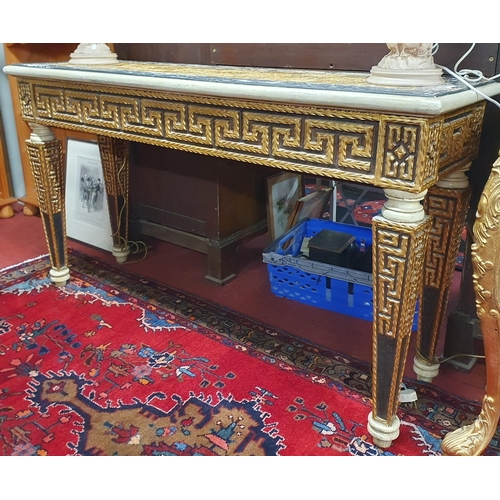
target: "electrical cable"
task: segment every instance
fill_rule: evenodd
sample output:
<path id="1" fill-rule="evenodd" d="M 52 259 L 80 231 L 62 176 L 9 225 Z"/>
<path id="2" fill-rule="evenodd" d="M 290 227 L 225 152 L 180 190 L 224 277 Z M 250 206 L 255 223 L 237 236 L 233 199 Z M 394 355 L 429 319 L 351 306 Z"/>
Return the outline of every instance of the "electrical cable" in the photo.
<path id="1" fill-rule="evenodd" d="M 140 245 L 142 245 L 144 249 L 144 255 L 140 259 L 132 261 L 127 261 L 123 264 L 132 264 L 140 262 L 146 258 L 148 249 L 146 244 L 141 241 L 135 241 L 125 240 L 120 234 L 123 211 L 124 211 L 127 205 L 128 201 L 127 196 L 124 196 L 124 202 L 121 207 L 118 216 L 117 226 L 117 230 L 112 234 L 112 238 L 118 237 L 121 244 L 120 249 L 125 250 L 128 246 L 130 253 L 134 255 L 140 253 L 141 249 Z M 127 160 L 125 157 L 117 173 L 117 178 L 119 187 L 122 194 L 124 193 L 124 189 L 121 180 L 121 174 L 126 165 Z M 134 250 L 130 249 L 131 244 L 134 248 Z"/>
<path id="2" fill-rule="evenodd" d="M 453 70 L 438 64 L 435 65 L 450 74 L 479 95 L 486 100 L 492 103 L 496 106 L 500 108 L 500 103 L 497 101 L 486 95 L 472 85 L 472 83 L 491 82 L 500 77 L 500 73 L 488 78 L 479 70 L 464 69 L 458 70 L 459 65 L 465 60 L 472 51 L 476 45 L 474 42 L 466 52 L 456 63 Z M 439 49 L 439 44 L 435 42 L 432 46 L 431 54 L 434 55 Z"/>
<path id="3" fill-rule="evenodd" d="M 483 355 L 462 354 L 461 354 L 457 354 L 443 359 L 438 359 L 439 364 L 445 363 L 446 362 L 457 357 L 463 357 L 474 358 L 485 359 L 485 356 Z"/>
<path id="4" fill-rule="evenodd" d="M 446 358 L 435 358 L 435 361 L 440 364 L 442 364 L 450 360 L 458 357 L 462 357 L 475 358 L 485 359 L 485 355 L 464 354 L 456 354 Z M 426 360 L 425 356 L 422 355 L 418 349 L 416 349 L 416 352 L 421 359 Z"/>

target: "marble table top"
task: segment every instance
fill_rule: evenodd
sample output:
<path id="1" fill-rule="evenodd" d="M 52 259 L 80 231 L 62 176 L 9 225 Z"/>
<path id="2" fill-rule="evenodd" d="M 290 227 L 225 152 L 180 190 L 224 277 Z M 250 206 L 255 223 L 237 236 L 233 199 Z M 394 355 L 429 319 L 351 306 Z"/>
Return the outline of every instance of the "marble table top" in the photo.
<path id="1" fill-rule="evenodd" d="M 429 115 L 436 115 L 451 111 L 482 100 L 481 96 L 454 77 L 444 74 L 442 85 L 426 87 L 400 87 L 367 83 L 369 73 L 336 71 L 264 68 L 125 61 L 119 61 L 115 64 L 81 65 L 70 63 L 45 63 L 13 64 L 4 68 L 5 73 L 21 78 L 54 80 L 85 84 L 104 85 L 219 97 L 234 98 L 368 110 Z M 489 96 L 500 94 L 500 83 L 486 81 L 476 85 L 480 91 Z"/>

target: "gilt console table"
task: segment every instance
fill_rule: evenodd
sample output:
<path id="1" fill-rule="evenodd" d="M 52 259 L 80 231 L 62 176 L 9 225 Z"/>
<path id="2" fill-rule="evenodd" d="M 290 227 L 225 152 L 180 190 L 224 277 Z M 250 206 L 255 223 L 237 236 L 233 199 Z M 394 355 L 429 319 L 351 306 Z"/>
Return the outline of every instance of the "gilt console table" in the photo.
<path id="1" fill-rule="evenodd" d="M 113 237 L 113 252 L 120 263 L 127 259 L 128 142 L 133 141 L 240 161 L 235 167 L 234 176 L 249 163 L 341 180 L 353 181 L 383 188 L 387 199 L 381 214 L 373 220 L 373 377 L 372 410 L 368 417 L 368 429 L 377 445 L 388 448 L 398 436 L 400 424 L 396 411 L 416 303 L 419 298 L 420 324 L 417 336 L 418 352 L 413 365 L 419 379 L 430 381 L 437 375 L 439 364 L 435 357 L 437 339 L 445 309 L 462 227 L 468 206 L 469 190 L 466 172 L 477 155 L 485 105 L 475 92 L 446 76 L 442 84 L 429 87 L 394 87 L 367 83 L 368 74 L 327 71 L 284 70 L 115 61 L 111 64 L 38 63 L 9 65 L 3 70 L 17 79 L 22 116 L 34 132 L 26 142 L 51 261 L 50 277 L 56 285 L 64 285 L 70 277 L 67 262 L 63 183 L 64 169 L 61 145 L 51 132 L 51 126 L 97 134 L 105 180 Z M 481 91 L 489 96 L 500 93 L 500 84 L 481 84 Z"/>

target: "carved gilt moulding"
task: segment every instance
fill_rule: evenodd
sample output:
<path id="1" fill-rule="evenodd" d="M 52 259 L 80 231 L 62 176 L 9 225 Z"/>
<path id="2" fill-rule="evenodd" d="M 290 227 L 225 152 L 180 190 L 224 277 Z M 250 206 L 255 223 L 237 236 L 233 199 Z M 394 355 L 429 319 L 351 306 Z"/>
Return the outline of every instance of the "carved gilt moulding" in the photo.
<path id="1" fill-rule="evenodd" d="M 480 322 L 487 362 L 486 375 L 486 393 L 483 399 L 481 412 L 473 423 L 462 427 L 446 435 L 442 443 L 443 453 L 449 455 L 480 455 L 494 436 L 499 423 L 500 411 L 500 156 L 494 163 L 478 204 L 477 215 L 473 228 L 474 242 L 472 246 L 473 280 L 476 297 L 477 314 Z"/>
<path id="2" fill-rule="evenodd" d="M 17 78 L 23 120 L 51 127 L 58 127 L 191 152 L 268 166 L 293 171 L 418 193 L 434 184 L 441 173 L 457 170 L 475 158 L 477 154 L 485 104 L 481 102 L 439 116 L 413 116 L 374 112 L 365 112 L 326 107 L 186 95 L 176 93 L 23 78 Z"/>

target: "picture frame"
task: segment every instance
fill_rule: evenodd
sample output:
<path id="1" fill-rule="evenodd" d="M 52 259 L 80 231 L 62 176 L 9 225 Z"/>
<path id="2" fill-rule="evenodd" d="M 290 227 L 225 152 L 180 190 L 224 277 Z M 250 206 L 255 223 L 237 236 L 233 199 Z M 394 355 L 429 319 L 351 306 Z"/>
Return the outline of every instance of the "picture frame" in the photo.
<path id="1" fill-rule="evenodd" d="M 109 251 L 113 248 L 112 234 L 100 154 L 97 142 L 68 138 L 66 144 L 66 168 L 65 191 L 66 226 L 67 236 L 78 241 Z"/>
<path id="2" fill-rule="evenodd" d="M 337 182 L 336 211 L 336 221 L 350 225 L 371 227 L 373 217 L 381 213 L 381 211 L 387 199 L 382 188 L 364 185 L 356 183 L 355 182 Z"/>
<path id="3" fill-rule="evenodd" d="M 296 203 L 289 221 L 289 228 L 293 227 L 296 223 L 305 218 L 313 219 L 316 218 L 321 218 L 328 203 L 332 199 L 333 188 L 327 188 L 314 191 L 307 195 L 298 199 Z"/>
<path id="4" fill-rule="evenodd" d="M 302 195 L 302 174 L 286 172 L 267 177 L 267 206 L 268 230 L 271 240 L 274 241 L 284 234 L 289 227 L 289 219 L 294 209 L 296 202 Z"/>

